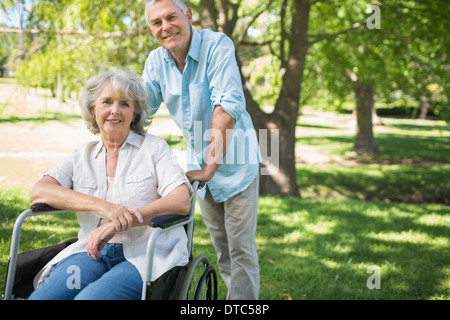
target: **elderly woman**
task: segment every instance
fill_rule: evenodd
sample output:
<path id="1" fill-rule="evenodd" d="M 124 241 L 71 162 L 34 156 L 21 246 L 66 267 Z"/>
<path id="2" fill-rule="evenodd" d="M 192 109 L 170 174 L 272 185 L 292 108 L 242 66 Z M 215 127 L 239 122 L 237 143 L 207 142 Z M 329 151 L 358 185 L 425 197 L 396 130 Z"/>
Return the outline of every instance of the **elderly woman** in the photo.
<path id="1" fill-rule="evenodd" d="M 142 291 L 142 276 L 145 263 L 146 244 L 153 229 L 148 226 L 150 220 L 158 215 L 171 214 L 187 215 L 190 207 L 191 186 L 166 142 L 161 138 L 145 133 L 144 128 L 147 123 L 147 96 L 140 77 L 133 73 L 125 71 L 103 72 L 88 80 L 79 98 L 83 116 L 90 131 L 100 135 L 102 139 L 78 147 L 71 155 L 49 171 L 35 184 L 31 196 L 32 203 L 46 203 L 53 207 L 76 211 L 81 228 L 76 242 L 61 252 L 44 267 L 35 281 L 38 287 L 28 299 L 139 299 Z M 158 237 L 154 259 L 152 279 L 155 279 L 174 266 L 185 265 L 188 261 L 187 238 L 182 226 Z M 73 281 L 76 271 L 79 281 Z"/>

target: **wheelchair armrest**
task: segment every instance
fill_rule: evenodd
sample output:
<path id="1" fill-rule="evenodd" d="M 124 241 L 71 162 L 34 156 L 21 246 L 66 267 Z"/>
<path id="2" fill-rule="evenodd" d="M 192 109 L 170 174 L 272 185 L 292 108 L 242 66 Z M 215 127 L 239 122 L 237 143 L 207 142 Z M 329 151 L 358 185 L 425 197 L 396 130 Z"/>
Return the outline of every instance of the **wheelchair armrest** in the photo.
<path id="1" fill-rule="evenodd" d="M 52 211 L 59 210 L 44 203 L 38 203 L 31 205 L 30 209 L 31 209 L 33 213 L 44 212 L 48 211 Z"/>
<path id="2" fill-rule="evenodd" d="M 164 229 L 169 227 L 189 220 L 191 216 L 187 215 L 178 215 L 175 214 L 171 215 L 164 215 L 158 216 L 154 218 L 150 221 L 150 227 Z"/>

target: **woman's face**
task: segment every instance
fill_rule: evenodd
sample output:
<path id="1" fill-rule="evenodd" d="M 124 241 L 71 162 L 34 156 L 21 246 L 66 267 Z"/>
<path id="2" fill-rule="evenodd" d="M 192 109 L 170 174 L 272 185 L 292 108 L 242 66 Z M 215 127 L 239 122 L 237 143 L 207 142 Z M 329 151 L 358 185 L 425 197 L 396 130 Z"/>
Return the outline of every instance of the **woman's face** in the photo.
<path id="1" fill-rule="evenodd" d="M 126 138 L 131 130 L 130 127 L 134 117 L 134 101 L 126 99 L 115 92 L 111 81 L 100 91 L 100 93 L 95 101 L 94 112 L 95 118 L 102 136 L 106 136 L 110 135 L 112 138 L 116 136 L 120 139 Z"/>

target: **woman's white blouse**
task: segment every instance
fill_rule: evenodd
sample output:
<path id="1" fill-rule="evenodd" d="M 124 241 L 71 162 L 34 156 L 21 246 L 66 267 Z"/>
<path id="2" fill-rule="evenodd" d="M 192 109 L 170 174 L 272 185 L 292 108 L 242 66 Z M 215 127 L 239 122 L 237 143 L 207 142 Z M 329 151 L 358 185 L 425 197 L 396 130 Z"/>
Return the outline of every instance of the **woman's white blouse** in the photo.
<path id="1" fill-rule="evenodd" d="M 127 139 L 120 149 L 114 182 L 114 203 L 134 208 L 138 208 L 165 196 L 182 184 L 186 184 L 189 188 L 192 196 L 192 188 L 184 173 L 167 143 L 162 138 L 148 134 L 141 136 L 131 131 Z M 44 173 L 54 178 L 64 187 L 102 199 L 106 199 L 107 186 L 106 167 L 106 150 L 101 139 L 78 147 L 72 154 L 55 167 Z M 183 226 L 160 235 L 157 240 L 153 265 L 152 281 L 156 279 L 168 270 L 176 266 L 184 265 L 188 262 L 187 237 Z M 66 257 L 79 252 L 86 252 L 86 244 L 91 231 L 99 225 L 100 217 L 94 212 L 77 212 L 77 217 L 81 227 L 78 236 L 78 241 L 62 251 L 48 263 L 36 278 L 37 284 L 41 283 L 48 274 L 53 266 Z M 123 245 L 125 258 L 135 266 L 143 277 L 145 265 L 145 256 L 147 243 L 153 228 L 146 226 L 133 228 L 123 232 Z"/>

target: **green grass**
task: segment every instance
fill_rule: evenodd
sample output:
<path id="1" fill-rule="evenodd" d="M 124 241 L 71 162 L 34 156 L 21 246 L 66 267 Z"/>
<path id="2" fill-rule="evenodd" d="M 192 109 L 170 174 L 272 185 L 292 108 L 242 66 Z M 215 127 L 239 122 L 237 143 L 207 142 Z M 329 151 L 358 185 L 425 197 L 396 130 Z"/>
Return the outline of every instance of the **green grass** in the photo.
<path id="1" fill-rule="evenodd" d="M 261 260 L 263 289 L 261 297 L 269 299 L 278 299 L 288 296 L 294 299 L 432 299 L 444 296 L 449 297 L 449 223 L 449 208 L 433 205 L 423 206 L 399 204 L 384 204 L 376 202 L 321 200 L 269 197 L 262 197 L 261 202 L 259 232 L 258 242 Z M 381 290 L 369 290 L 366 285 L 368 276 L 367 269 L 371 264 L 381 267 Z"/>
<path id="2" fill-rule="evenodd" d="M 450 299 L 450 207 L 436 204 L 423 205 L 394 203 L 388 204 L 374 201 L 301 199 L 290 197 L 261 196 L 257 234 L 261 280 L 261 299 Z M 22 234 L 21 252 L 57 243 L 76 234 L 78 227 L 74 214 L 69 213 L 64 215 L 36 217 L 31 218 L 25 223 Z M 17 215 L 28 206 L 27 192 L 19 189 L 1 191 L 0 207 L 2 214 L 0 228 L 1 234 L 0 289 L 4 289 L 4 281 L 13 223 Z M 194 255 L 203 253 L 216 265 L 215 253 L 199 212 L 196 213 Z M 368 290 L 366 283 L 368 276 L 367 267 L 375 265 L 381 268 L 381 289 Z M 223 282 L 219 279 L 219 298 L 224 299 L 227 293 Z"/>
<path id="3" fill-rule="evenodd" d="M 315 299 L 349 300 L 393 299 L 397 300 L 450 299 L 450 241 L 448 237 L 450 230 L 450 208 L 438 205 L 387 204 L 376 202 L 321 200 L 263 196 L 260 201 L 257 235 L 261 280 L 261 299 L 278 300 L 283 299 L 306 300 Z M 205 253 L 214 261 L 214 253 L 208 240 L 208 235 L 199 218 L 196 228 L 195 251 Z M 379 266 L 381 274 L 381 289 L 368 289 L 367 280 L 370 275 L 366 269 L 371 266 Z M 226 287 L 221 283 L 219 290 L 221 299 L 225 298 Z"/>
<path id="4" fill-rule="evenodd" d="M 385 125 L 374 134 L 375 140 L 382 153 L 369 159 L 376 161 L 388 160 L 393 161 L 407 160 L 418 161 L 437 161 L 450 163 L 450 126 L 441 121 L 412 120 L 398 119 L 384 119 Z M 353 146 L 354 134 L 335 135 L 333 132 L 338 127 L 318 126 L 313 126 L 306 124 L 300 124 L 300 128 L 313 128 L 322 129 L 322 135 L 306 136 L 301 136 L 297 137 L 297 142 L 307 145 L 320 147 L 322 151 L 332 156 L 339 156 L 349 158 L 364 159 L 350 154 Z M 301 153 L 301 148 L 298 148 L 298 152 Z"/>
<path id="5" fill-rule="evenodd" d="M 27 219 L 22 227 L 20 247 L 19 252 L 32 250 L 56 244 L 65 239 L 76 236 L 79 230 L 79 226 L 74 213 L 64 213 L 52 216 L 43 216 L 31 217 Z M 3 294 L 4 288 L 4 282 L 6 274 L 7 264 L 11 242 L 12 231 L 15 220 L 21 212 L 29 208 L 30 204 L 28 199 L 30 191 L 19 188 L 15 188 L 9 189 L 0 187 L 0 289 Z"/>
<path id="6" fill-rule="evenodd" d="M 376 136 L 376 143 L 382 151 L 382 153 L 373 157 L 374 160 L 390 160 L 409 159 L 419 161 L 443 161 L 450 162 L 450 137 L 429 137 L 417 135 L 407 135 L 379 133 Z M 338 136 L 318 136 L 300 137 L 296 140 L 303 144 L 314 146 L 319 146 L 330 155 L 351 157 L 348 152 L 352 151 L 354 136 L 348 135 L 340 135 Z M 399 149 L 403 151 L 400 155 Z"/>
<path id="7" fill-rule="evenodd" d="M 327 199 L 338 199 L 342 200 L 353 199 L 390 202 L 421 203 L 439 203 L 450 204 L 450 164 L 421 166 L 417 165 L 404 165 L 396 164 L 392 165 L 374 164 L 359 165 L 355 166 L 334 164 L 322 166 L 303 164 L 297 166 L 297 172 L 300 188 L 304 197 Z"/>

